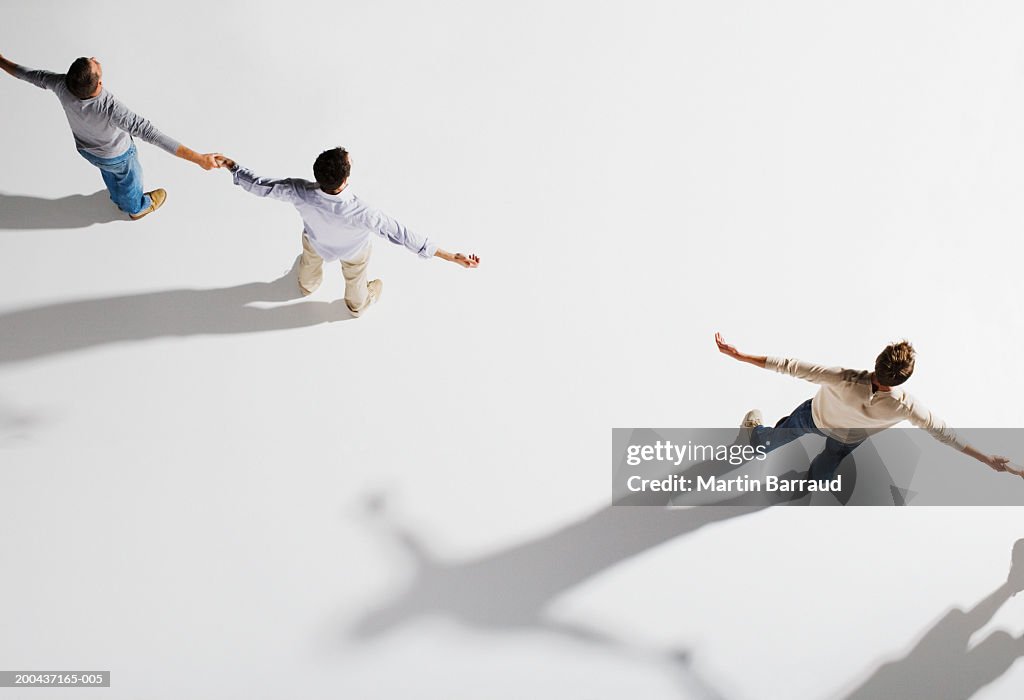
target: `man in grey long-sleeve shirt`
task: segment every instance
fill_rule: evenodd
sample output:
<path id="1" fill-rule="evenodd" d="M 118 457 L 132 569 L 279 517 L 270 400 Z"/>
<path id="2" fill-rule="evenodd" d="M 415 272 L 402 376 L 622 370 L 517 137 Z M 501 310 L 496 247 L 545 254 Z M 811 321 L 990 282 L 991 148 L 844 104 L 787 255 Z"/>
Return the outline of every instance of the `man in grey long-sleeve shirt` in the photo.
<path id="1" fill-rule="evenodd" d="M 55 93 L 63 108 L 80 154 L 100 170 L 113 202 L 133 220 L 139 219 L 160 207 L 166 199 L 166 191 L 162 189 L 144 193 L 142 183 L 142 171 L 136 153 L 133 136 L 149 142 L 172 154 L 195 163 L 207 170 L 217 167 L 217 154 L 198 154 L 159 131 L 152 123 L 136 114 L 103 88 L 101 64 L 94 58 L 78 58 L 72 64 L 67 74 L 58 74 L 43 70 L 30 70 L 0 56 L 0 68 L 15 77 Z"/>
<path id="2" fill-rule="evenodd" d="M 1008 458 L 983 453 L 968 444 L 941 420 L 910 395 L 896 387 L 912 376 L 916 353 L 908 341 L 889 344 L 876 359 L 874 371 L 826 367 L 794 359 L 749 355 L 726 343 L 720 334 L 715 334 L 719 352 L 741 361 L 818 384 L 820 388 L 817 394 L 771 428 L 763 425 L 760 410 L 750 410 L 744 418 L 742 427 L 750 431 L 751 444 L 764 446 L 771 451 L 809 432 L 826 437 L 826 448 L 811 462 L 810 477 L 821 480 L 830 479 L 844 458 L 869 436 L 906 420 L 941 442 L 954 448 L 998 471 L 1003 471 L 1024 477 L 1024 472 L 1010 468 Z"/>
<path id="3" fill-rule="evenodd" d="M 296 208 L 303 220 L 303 249 L 298 270 L 298 284 L 304 296 L 313 293 L 321 284 L 323 261 L 340 261 L 345 279 L 345 301 L 353 316 L 359 316 L 363 310 L 379 298 L 384 284 L 379 278 L 368 282 L 366 270 L 371 250 L 371 240 L 376 234 L 426 259 L 437 257 L 470 268 L 478 267 L 480 260 L 476 255 L 453 254 L 439 248 L 428 239 L 413 232 L 388 215 L 369 206 L 354 195 L 348 184 L 351 167 L 350 157 L 345 149 L 338 147 L 321 153 L 313 164 L 315 182 L 299 179 L 273 179 L 260 177 L 227 158 L 221 157 L 218 162 L 233 173 L 233 182 L 252 194 L 289 202 Z"/>

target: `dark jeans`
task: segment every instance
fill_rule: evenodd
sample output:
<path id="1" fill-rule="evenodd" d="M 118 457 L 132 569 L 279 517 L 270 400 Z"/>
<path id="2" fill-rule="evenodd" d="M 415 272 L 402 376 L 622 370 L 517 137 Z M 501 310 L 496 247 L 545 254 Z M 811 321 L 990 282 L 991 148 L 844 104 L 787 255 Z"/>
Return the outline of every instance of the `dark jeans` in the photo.
<path id="1" fill-rule="evenodd" d="M 826 438 L 825 448 L 811 461 L 809 477 L 820 481 L 832 479 L 842 460 L 862 442 L 844 443 L 827 436 L 814 424 L 811 408 L 813 401 L 809 399 L 796 408 L 789 416 L 783 418 L 773 427 L 759 426 L 753 429 L 751 435 L 751 444 L 755 446 L 763 445 L 770 452 L 808 433 L 820 435 Z"/>

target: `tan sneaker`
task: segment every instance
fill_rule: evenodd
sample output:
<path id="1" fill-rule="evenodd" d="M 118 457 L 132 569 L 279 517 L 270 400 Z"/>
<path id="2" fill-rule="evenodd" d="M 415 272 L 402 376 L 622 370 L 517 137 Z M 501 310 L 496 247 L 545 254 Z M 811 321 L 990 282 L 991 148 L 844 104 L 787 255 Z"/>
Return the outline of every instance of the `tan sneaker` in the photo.
<path id="1" fill-rule="evenodd" d="M 741 429 L 752 429 L 763 425 L 763 419 L 761 411 L 757 409 L 752 409 L 746 413 L 741 424 Z"/>
<path id="2" fill-rule="evenodd" d="M 383 281 L 380 279 L 375 279 L 368 282 L 369 294 L 369 298 L 368 305 L 379 301 L 383 290 Z"/>
<path id="3" fill-rule="evenodd" d="M 371 305 L 379 300 L 383 289 L 383 281 L 379 279 L 374 279 L 367 283 L 368 291 L 368 297 L 365 305 L 358 311 L 351 309 L 346 300 L 346 305 L 353 317 L 357 318 Z"/>
<path id="4" fill-rule="evenodd" d="M 167 194 L 165 190 L 161 188 L 147 193 L 146 194 L 150 196 L 152 203 L 150 207 L 136 214 L 130 216 L 130 220 L 138 220 L 155 211 L 161 207 L 166 200 Z"/>
<path id="5" fill-rule="evenodd" d="M 300 280 L 298 283 L 298 287 L 302 296 L 308 296 L 314 293 L 319 287 L 321 282 L 317 281 L 314 286 L 313 284 L 311 289 L 307 289 Z"/>

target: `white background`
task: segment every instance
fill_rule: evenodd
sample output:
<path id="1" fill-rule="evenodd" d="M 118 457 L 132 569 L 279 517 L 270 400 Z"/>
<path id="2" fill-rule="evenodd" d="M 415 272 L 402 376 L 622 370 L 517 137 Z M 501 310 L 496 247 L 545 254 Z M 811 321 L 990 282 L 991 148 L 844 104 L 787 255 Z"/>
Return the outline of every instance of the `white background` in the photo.
<path id="1" fill-rule="evenodd" d="M 308 177 L 318 152 L 341 143 L 353 153 L 352 187 L 364 198 L 451 250 L 479 253 L 484 263 L 472 272 L 377 242 L 370 271 L 387 282 L 382 303 L 354 322 L 341 307 L 342 275 L 332 266 L 314 297 L 299 301 L 285 274 L 299 249 L 300 220 L 290 206 L 245 195 L 224 172 L 206 172 L 140 143 L 147 186 L 169 190 L 166 207 L 144 221 L 82 225 L 106 198 L 44 202 L 103 188 L 98 173 L 78 155 L 54 96 L 0 75 L 0 668 L 11 670 L 112 670 L 115 685 L 106 691 L 32 691 L 33 697 L 264 698 L 698 698 L 814 700 L 842 697 L 886 660 L 897 660 L 952 607 L 970 608 L 1006 579 L 1012 543 L 1024 534 L 1018 509 L 772 509 L 687 530 L 681 512 L 607 512 L 611 427 L 732 426 L 754 405 L 772 422 L 812 394 L 811 386 L 726 360 L 712 344 L 717 329 L 744 350 L 864 368 L 888 341 L 909 336 L 920 352 L 910 390 L 950 423 L 968 428 L 1021 426 L 1019 275 L 1024 174 L 1024 8 L 1012 2 L 465 3 L 3 3 L 0 53 L 23 65 L 63 72 L 77 55 L 99 57 L 108 90 L 196 151 L 220 150 L 263 175 Z M 1024 633 L 1024 599 L 1015 598 L 983 629 Z M 1024 666 L 1017 665 L 976 697 L 1019 698 Z M 398 531 L 410 532 L 426 551 L 419 566 Z M 936 670 L 975 662 L 955 655 L 934 660 Z"/>

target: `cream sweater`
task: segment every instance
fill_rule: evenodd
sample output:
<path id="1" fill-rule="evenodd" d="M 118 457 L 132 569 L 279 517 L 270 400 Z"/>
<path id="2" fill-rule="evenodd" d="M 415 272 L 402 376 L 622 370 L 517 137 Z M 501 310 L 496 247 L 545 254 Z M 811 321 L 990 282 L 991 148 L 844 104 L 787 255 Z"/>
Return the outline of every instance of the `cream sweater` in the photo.
<path id="1" fill-rule="evenodd" d="M 842 442 L 855 442 L 906 420 L 941 442 L 962 451 L 967 443 L 941 420 L 914 398 L 897 387 L 889 391 L 872 391 L 871 372 L 864 370 L 852 370 L 835 367 L 826 367 L 790 358 L 767 357 L 766 368 L 817 384 L 821 387 L 812 400 L 812 415 L 815 425 L 825 434 Z"/>

